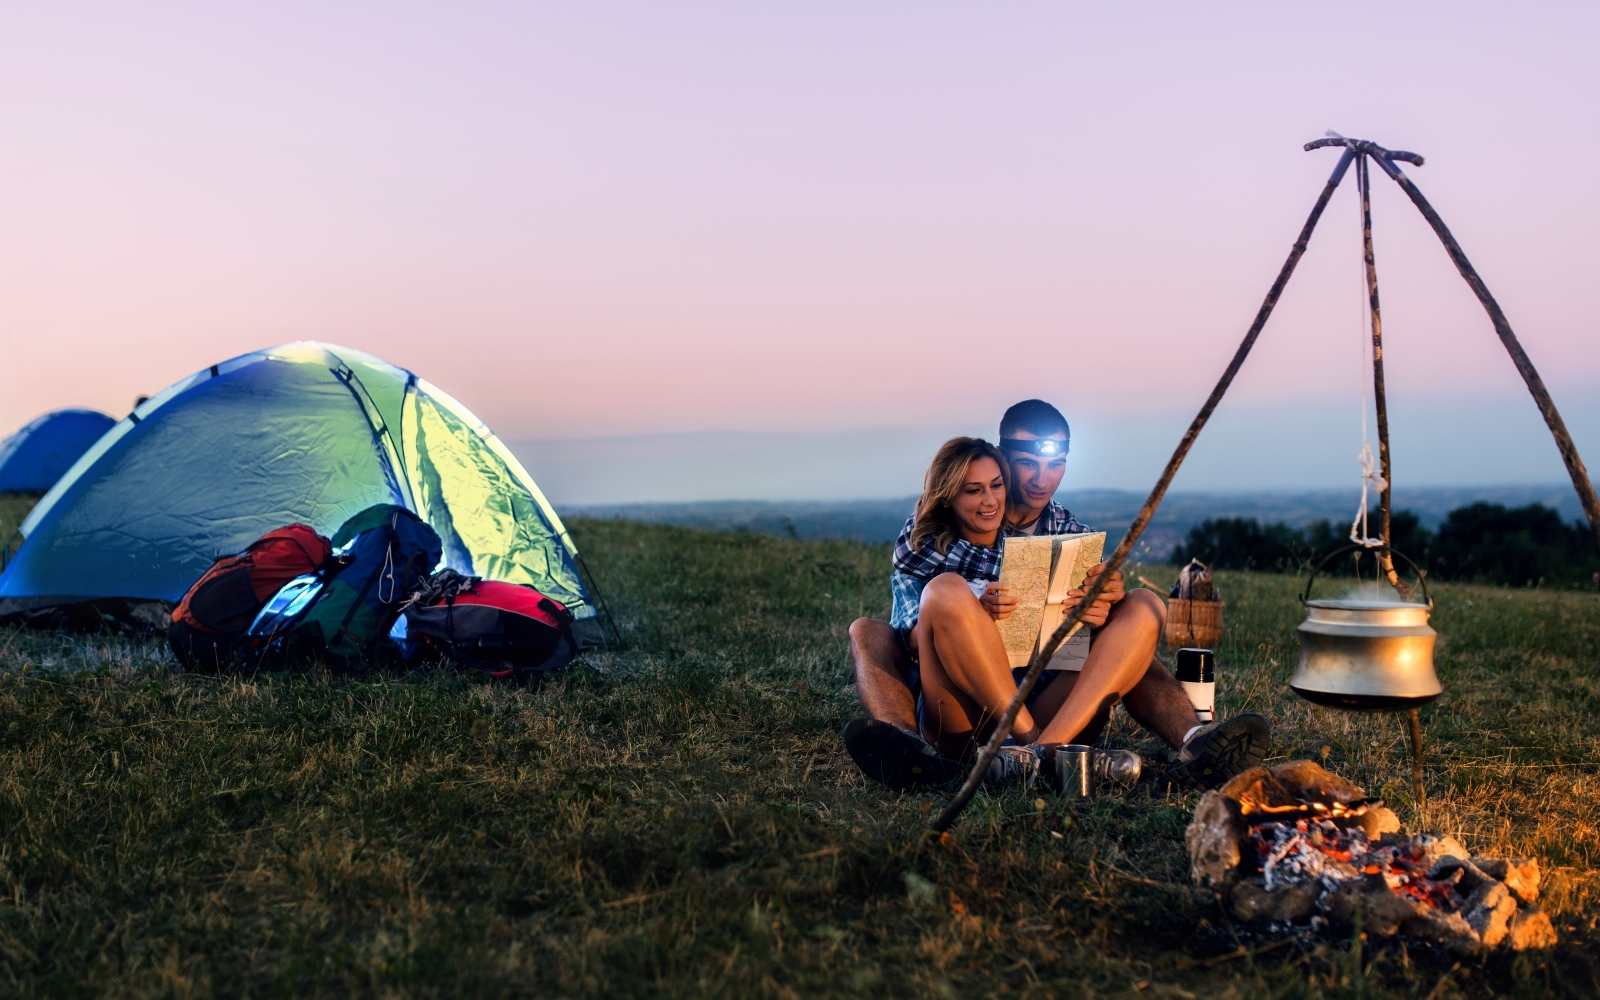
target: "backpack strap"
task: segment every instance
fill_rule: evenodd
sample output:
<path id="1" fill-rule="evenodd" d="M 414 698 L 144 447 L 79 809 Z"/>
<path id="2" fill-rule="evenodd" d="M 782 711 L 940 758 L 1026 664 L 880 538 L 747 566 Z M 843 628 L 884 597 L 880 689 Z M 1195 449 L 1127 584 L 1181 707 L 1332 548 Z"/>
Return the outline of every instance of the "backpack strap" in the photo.
<path id="1" fill-rule="evenodd" d="M 559 621 L 570 624 L 576 619 L 573 613 L 563 605 L 542 594 L 537 607 L 550 614 Z"/>

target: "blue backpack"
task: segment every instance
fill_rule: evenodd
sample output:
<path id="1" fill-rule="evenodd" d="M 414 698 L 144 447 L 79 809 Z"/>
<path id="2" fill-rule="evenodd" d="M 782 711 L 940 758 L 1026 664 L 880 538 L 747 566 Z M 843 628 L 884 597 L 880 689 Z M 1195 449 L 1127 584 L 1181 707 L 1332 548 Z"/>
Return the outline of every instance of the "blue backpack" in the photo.
<path id="1" fill-rule="evenodd" d="M 333 556 L 320 571 L 292 579 L 271 599 L 251 624 L 248 634 L 263 663 L 301 657 L 322 658 L 337 671 L 363 670 L 379 660 L 389 633 L 407 600 L 421 586 L 442 556 L 442 543 L 433 529 L 405 507 L 381 503 L 348 519 L 332 537 Z"/>

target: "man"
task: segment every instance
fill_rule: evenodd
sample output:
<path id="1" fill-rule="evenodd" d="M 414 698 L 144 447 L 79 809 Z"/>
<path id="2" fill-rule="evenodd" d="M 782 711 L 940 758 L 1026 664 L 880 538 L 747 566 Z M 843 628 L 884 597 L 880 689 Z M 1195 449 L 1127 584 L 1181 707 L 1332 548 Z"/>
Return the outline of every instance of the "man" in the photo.
<path id="1" fill-rule="evenodd" d="M 1083 649 L 1124 678 L 1139 677 L 1121 699 L 1132 718 L 1178 751 L 1178 761 L 1198 784 L 1213 785 L 1260 761 L 1267 750 L 1270 727 L 1264 718 L 1249 713 L 1218 723 L 1202 724 L 1180 683 L 1154 658 L 1165 612 L 1159 598 L 1147 591 L 1126 592 L 1120 573 L 1113 573 L 1095 602 L 1081 616 L 1092 632 L 1105 631 L 1099 648 L 1080 632 Z M 862 617 L 849 628 L 857 691 L 870 718 L 851 721 L 843 733 L 849 753 L 866 774 L 896 789 L 946 783 L 964 774 L 967 766 L 926 743 L 918 726 L 918 671 L 889 623 Z M 1008 408 L 1000 423 L 1000 446 L 1011 475 L 1004 534 L 1009 536 L 1083 533 L 1088 530 L 1053 498 L 1064 474 L 1070 445 L 1070 425 L 1055 407 L 1040 400 L 1027 400 Z M 1052 714 L 1074 707 L 1072 693 L 1080 675 L 1074 671 L 1045 671 L 1029 701 Z M 1008 616 L 1017 598 L 992 582 L 979 601 L 993 620 Z M 1074 718 L 1088 719 L 1077 740 L 1092 741 L 1109 716 L 1115 694 L 1094 706 L 1092 720 L 1079 703 Z M 994 565 L 982 567 L 989 580 L 998 579 L 999 564 L 990 552 L 957 540 L 942 560 L 989 559 Z M 909 520 L 896 544 L 896 562 L 920 556 L 909 551 Z M 1095 566 L 1084 586 L 1068 596 L 1079 598 L 1104 568 Z"/>

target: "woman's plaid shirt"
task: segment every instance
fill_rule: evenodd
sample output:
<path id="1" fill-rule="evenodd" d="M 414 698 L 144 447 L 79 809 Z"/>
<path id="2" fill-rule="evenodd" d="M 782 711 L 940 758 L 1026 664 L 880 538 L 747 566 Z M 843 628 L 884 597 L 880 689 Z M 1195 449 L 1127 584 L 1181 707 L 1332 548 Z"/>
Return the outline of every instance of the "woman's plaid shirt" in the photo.
<path id="1" fill-rule="evenodd" d="M 915 624 L 919 614 L 921 593 L 928 582 L 941 573 L 954 572 L 966 579 L 976 595 L 981 595 L 988 582 L 998 579 L 1003 553 L 1003 537 L 1000 546 L 988 547 L 957 539 L 944 554 L 938 553 L 930 540 L 917 549 L 910 544 L 914 518 L 907 519 L 897 538 L 892 558 L 890 626 L 907 633 Z M 1004 535 L 1040 535 L 1085 533 L 1091 530 L 1076 519 L 1067 508 L 1051 500 L 1034 525 L 1022 530 L 1007 526 Z"/>

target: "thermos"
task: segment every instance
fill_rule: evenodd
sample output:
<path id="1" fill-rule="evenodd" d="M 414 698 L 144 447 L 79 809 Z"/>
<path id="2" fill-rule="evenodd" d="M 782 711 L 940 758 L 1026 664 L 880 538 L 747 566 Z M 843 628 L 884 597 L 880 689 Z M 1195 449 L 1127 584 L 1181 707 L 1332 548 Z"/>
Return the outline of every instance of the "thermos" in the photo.
<path id="1" fill-rule="evenodd" d="M 1183 648 L 1178 651 L 1176 676 L 1192 703 L 1200 722 L 1208 723 L 1214 720 L 1214 655 L 1212 650 L 1201 648 Z"/>

